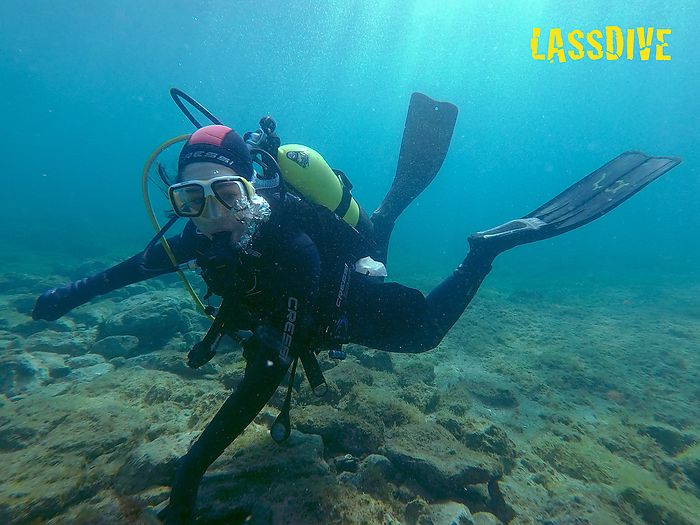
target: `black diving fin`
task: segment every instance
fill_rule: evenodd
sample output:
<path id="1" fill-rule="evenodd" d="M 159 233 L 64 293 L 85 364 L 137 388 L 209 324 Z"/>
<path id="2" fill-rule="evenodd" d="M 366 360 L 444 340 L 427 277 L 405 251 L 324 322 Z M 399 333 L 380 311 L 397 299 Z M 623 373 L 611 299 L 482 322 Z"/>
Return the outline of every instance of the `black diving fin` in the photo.
<path id="1" fill-rule="evenodd" d="M 374 237 L 377 248 L 377 260 L 386 263 L 389 240 L 396 220 L 405 209 L 432 181 L 441 167 L 448 151 L 459 109 L 449 102 L 436 101 L 421 93 L 415 92 L 411 97 L 405 124 L 396 172 L 392 185 L 380 205 L 370 217 L 374 227 Z"/>
<path id="2" fill-rule="evenodd" d="M 628 151 L 620 155 L 567 189 L 556 197 L 525 216 L 490 229 L 474 233 L 469 238 L 470 249 L 494 255 L 516 246 L 556 236 L 584 225 L 600 217 L 618 206 L 681 162 L 679 157 L 652 157 L 640 152 Z"/>

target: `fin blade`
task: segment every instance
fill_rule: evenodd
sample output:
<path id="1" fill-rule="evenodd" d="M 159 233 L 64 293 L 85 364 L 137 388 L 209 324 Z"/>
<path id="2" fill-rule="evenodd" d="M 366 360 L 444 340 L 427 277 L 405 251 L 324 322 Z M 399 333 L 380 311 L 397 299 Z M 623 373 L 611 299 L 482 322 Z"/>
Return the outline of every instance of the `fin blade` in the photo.
<path id="1" fill-rule="evenodd" d="M 437 101 L 419 92 L 414 92 L 411 97 L 405 124 L 396 172 L 392 185 L 380 205 L 370 217 L 375 226 L 375 237 L 381 262 L 386 262 L 386 258 L 389 240 L 395 221 L 410 203 L 432 182 L 442 165 L 448 152 L 459 109 L 453 103 Z"/>
<path id="2" fill-rule="evenodd" d="M 473 249 L 481 248 L 494 253 L 499 253 L 516 246 L 545 239 L 559 235 L 582 226 L 606 214 L 627 200 L 680 163 L 682 159 L 675 157 L 654 157 L 635 151 L 629 151 L 621 154 L 568 188 L 554 198 L 530 213 L 520 218 L 490 229 L 474 233 L 470 236 L 469 241 Z"/>
<path id="3" fill-rule="evenodd" d="M 653 157 L 640 152 L 630 151 L 621 154 L 579 181 L 553 199 L 522 218 L 536 217 L 551 225 L 555 225 L 561 233 L 569 229 L 581 226 L 609 212 L 680 163 L 680 159 L 673 157 Z"/>

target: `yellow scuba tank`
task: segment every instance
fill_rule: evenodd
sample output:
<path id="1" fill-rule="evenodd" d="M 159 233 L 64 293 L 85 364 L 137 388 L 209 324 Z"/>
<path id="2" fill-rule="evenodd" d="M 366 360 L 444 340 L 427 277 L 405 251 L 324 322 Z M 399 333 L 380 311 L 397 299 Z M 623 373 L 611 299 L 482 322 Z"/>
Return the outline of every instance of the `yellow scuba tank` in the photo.
<path id="1" fill-rule="evenodd" d="M 309 147 L 297 144 L 281 145 L 277 153 L 277 160 L 283 179 L 299 193 L 313 203 L 329 209 L 351 226 L 362 229 L 361 218 L 366 215 L 352 196 L 350 192 L 351 187 L 338 176 L 318 152 Z"/>

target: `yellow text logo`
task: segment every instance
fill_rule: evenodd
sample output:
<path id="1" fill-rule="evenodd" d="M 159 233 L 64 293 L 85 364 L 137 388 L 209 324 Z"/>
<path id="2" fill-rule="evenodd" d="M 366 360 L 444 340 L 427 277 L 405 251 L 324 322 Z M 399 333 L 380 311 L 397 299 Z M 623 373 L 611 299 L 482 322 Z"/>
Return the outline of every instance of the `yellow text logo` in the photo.
<path id="1" fill-rule="evenodd" d="M 624 57 L 628 60 L 638 59 L 644 61 L 654 60 L 659 61 L 667 61 L 671 60 L 666 39 L 671 33 L 671 29 L 650 27 L 622 28 L 618 26 L 606 26 L 604 30 L 594 29 L 585 33 L 579 29 L 574 29 L 565 33 L 559 28 L 550 28 L 545 38 L 540 27 L 534 27 L 530 44 L 533 59 L 552 62 L 566 62 L 567 58 L 574 61 L 586 58 L 592 60 L 599 60 L 604 58 L 611 61 L 620 59 Z"/>

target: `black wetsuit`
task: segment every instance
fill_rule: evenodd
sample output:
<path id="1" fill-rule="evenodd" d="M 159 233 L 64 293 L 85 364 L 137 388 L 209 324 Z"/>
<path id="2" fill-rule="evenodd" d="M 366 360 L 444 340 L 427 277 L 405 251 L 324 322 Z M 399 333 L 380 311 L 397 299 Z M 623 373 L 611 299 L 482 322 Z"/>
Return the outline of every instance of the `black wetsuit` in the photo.
<path id="1" fill-rule="evenodd" d="M 336 306 L 345 263 L 358 254 L 319 253 L 319 248 L 296 220 L 291 220 L 282 213 L 273 213 L 272 219 L 260 226 L 247 252 L 235 252 L 223 268 L 208 271 L 206 267 L 214 243 L 197 232 L 191 222 L 180 235 L 168 240 L 179 263 L 196 259 L 205 264 L 204 273 L 211 279 L 214 289 L 234 283 L 232 292 L 244 311 L 238 328 L 252 330 L 253 336 L 242 344 L 247 364 L 244 377 L 179 464 L 169 504 L 162 516 L 167 522 L 178 523 L 186 519 L 195 504 L 198 486 L 207 468 L 249 424 L 269 400 L 284 377 L 292 359 L 304 351 L 314 350 L 323 343 L 323 334 L 339 313 Z M 380 350 L 408 353 L 423 352 L 435 347 L 460 316 L 490 269 L 491 259 L 471 255 L 426 297 L 420 291 L 395 283 L 388 283 L 351 271 L 344 273 L 349 285 L 342 309 L 347 318 L 349 341 Z M 145 255 L 139 254 L 97 275 L 86 279 L 91 297 L 78 297 L 76 306 L 96 295 L 175 270 L 162 247 L 158 244 Z"/>

